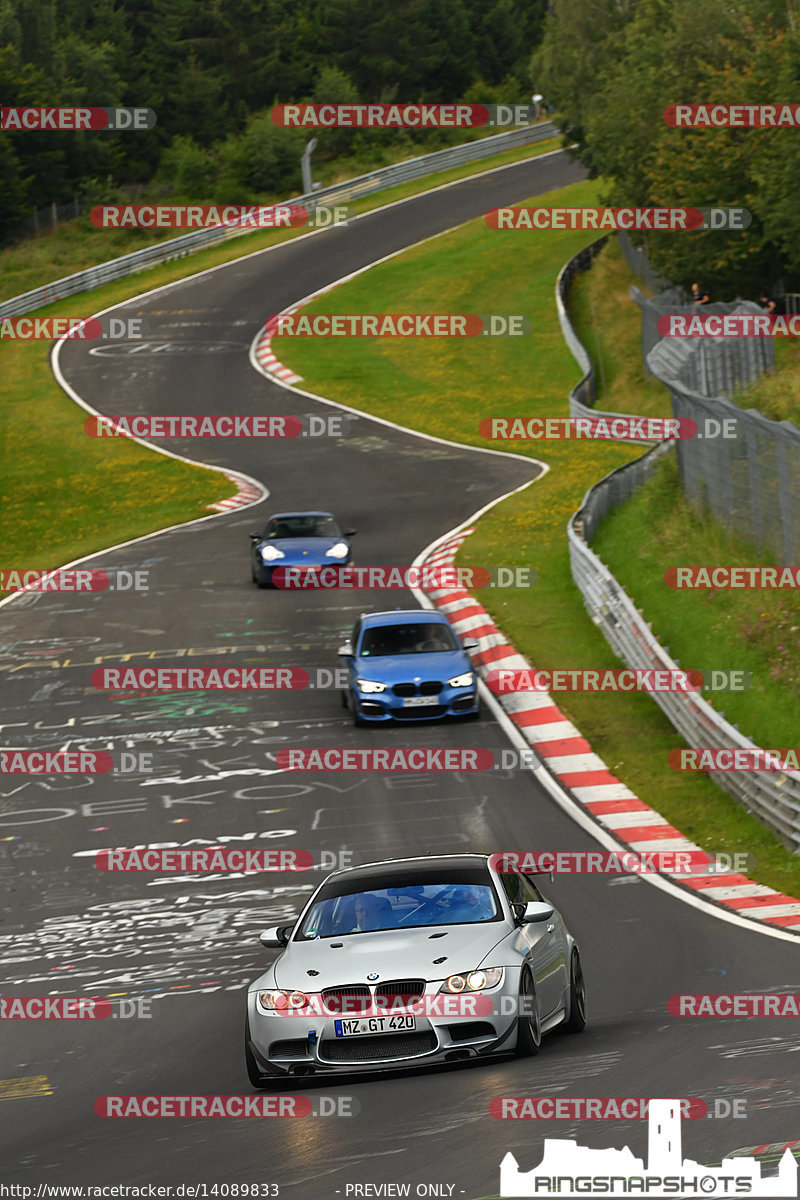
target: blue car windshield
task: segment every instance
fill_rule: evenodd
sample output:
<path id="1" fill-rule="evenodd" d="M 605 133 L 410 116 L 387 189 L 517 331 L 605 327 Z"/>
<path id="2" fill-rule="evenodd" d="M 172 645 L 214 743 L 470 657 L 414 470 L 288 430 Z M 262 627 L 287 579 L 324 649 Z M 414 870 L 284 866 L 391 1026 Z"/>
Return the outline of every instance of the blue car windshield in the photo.
<path id="1" fill-rule="evenodd" d="M 270 519 L 264 531 L 263 538 L 269 540 L 287 538 L 319 537 L 332 538 L 341 537 L 341 532 L 335 520 L 331 516 L 317 515 L 297 515 Z"/>
<path id="2" fill-rule="evenodd" d="M 364 630 L 358 654 L 363 657 L 375 658 L 406 654 L 450 652 L 461 649 L 449 625 L 435 622 L 415 622 L 407 624 L 387 625 L 369 627 Z"/>
<path id="3" fill-rule="evenodd" d="M 313 905 L 296 936 L 297 940 L 333 937 L 369 932 L 407 929 L 427 926 L 478 923 L 497 919 L 499 915 L 492 887 L 488 885 L 427 883 L 423 884 L 378 889 L 320 899 Z"/>

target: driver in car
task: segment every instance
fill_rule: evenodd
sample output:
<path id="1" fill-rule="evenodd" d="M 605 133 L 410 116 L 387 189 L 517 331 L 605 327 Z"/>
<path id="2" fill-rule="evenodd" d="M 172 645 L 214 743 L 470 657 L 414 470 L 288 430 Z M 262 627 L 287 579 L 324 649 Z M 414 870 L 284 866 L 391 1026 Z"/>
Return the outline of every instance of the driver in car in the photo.
<path id="1" fill-rule="evenodd" d="M 368 894 L 357 896 L 355 904 L 355 917 L 356 923 L 351 932 L 373 931 L 393 927 L 391 906 L 388 900 Z"/>
<path id="2" fill-rule="evenodd" d="M 470 886 L 455 889 L 450 900 L 448 911 L 449 918 L 453 921 L 463 923 L 485 920 L 492 916 L 491 907 L 485 894 L 484 889 Z"/>

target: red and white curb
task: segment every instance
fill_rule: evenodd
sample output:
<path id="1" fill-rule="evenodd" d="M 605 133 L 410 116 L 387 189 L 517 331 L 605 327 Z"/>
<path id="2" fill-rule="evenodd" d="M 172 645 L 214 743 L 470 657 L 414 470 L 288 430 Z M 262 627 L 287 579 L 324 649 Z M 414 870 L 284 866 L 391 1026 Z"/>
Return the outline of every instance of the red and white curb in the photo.
<path id="1" fill-rule="evenodd" d="M 264 371 L 287 383 L 296 383 L 302 381 L 302 377 L 297 375 L 279 361 L 271 348 L 271 339 L 277 329 L 278 316 L 273 316 L 266 322 L 264 330 L 255 343 L 253 349 L 254 356 Z M 283 310 L 283 313 L 292 313 L 302 306 L 298 304 Z"/>
<path id="2" fill-rule="evenodd" d="M 222 512 L 247 507 L 265 498 L 268 494 L 267 489 L 248 477 L 234 472 L 224 471 L 223 473 L 227 478 L 236 483 L 239 490 L 236 495 L 205 506 L 211 510 Z"/>
<path id="3" fill-rule="evenodd" d="M 664 851 L 690 851 L 715 861 L 642 800 L 612 773 L 575 726 L 561 712 L 549 693 L 521 691 L 493 695 L 519 732 L 532 747 L 546 769 L 598 823 L 623 844 L 640 854 Z M 741 916 L 800 933 L 800 901 L 734 872 L 722 876 L 718 870 L 713 874 L 689 876 L 665 873 L 670 879 Z M 533 670 L 531 665 L 509 642 L 480 603 L 464 588 L 424 589 L 437 608 L 444 612 L 456 633 L 478 643 L 471 657 L 482 674 L 499 666 L 517 670 Z M 450 567 L 460 546 L 475 528 L 461 529 L 438 544 L 424 560 L 424 567 Z"/>

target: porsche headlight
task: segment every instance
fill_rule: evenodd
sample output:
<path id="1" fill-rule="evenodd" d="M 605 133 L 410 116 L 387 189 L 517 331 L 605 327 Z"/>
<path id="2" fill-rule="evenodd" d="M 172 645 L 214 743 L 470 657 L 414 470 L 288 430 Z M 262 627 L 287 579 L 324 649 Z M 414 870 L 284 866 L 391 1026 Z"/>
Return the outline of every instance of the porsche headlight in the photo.
<path id="1" fill-rule="evenodd" d="M 455 687 L 466 687 L 471 686 L 474 682 L 475 676 L 471 670 L 447 680 L 448 686 Z"/>
<path id="2" fill-rule="evenodd" d="M 362 692 L 369 694 L 379 693 L 386 690 L 386 684 L 379 682 L 361 679 L 357 679 L 357 685 Z"/>
<path id="3" fill-rule="evenodd" d="M 270 562 L 285 557 L 285 553 L 274 546 L 268 545 L 260 549 L 259 553 L 263 561 Z"/>
<path id="4" fill-rule="evenodd" d="M 342 559 L 346 557 L 349 552 L 349 546 L 344 542 L 338 542 L 326 551 L 326 557 L 331 557 L 337 559 Z"/>
<path id="5" fill-rule="evenodd" d="M 459 974 L 448 977 L 439 989 L 441 993 L 456 994 L 479 991 L 494 987 L 502 981 L 503 975 L 503 968 L 488 968 L 479 970 L 466 974 Z"/>

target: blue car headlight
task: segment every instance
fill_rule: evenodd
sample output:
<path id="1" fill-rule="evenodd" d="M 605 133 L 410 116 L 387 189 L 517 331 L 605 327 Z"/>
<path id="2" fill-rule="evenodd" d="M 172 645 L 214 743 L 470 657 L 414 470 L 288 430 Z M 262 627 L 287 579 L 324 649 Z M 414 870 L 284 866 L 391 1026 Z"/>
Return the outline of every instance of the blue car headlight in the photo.
<path id="1" fill-rule="evenodd" d="M 338 542 L 326 551 L 326 557 L 331 557 L 337 559 L 342 559 L 346 557 L 349 552 L 349 546 L 343 542 Z"/>
<path id="2" fill-rule="evenodd" d="M 470 686 L 474 683 L 475 677 L 473 671 L 467 671 L 448 680 L 447 682 L 449 687 L 466 687 Z"/>
<path id="3" fill-rule="evenodd" d="M 271 562 L 285 557 L 285 553 L 274 546 L 268 545 L 259 550 L 259 552 L 263 562 Z"/>
<path id="4" fill-rule="evenodd" d="M 379 693 L 385 691 L 387 685 L 384 683 L 362 679 L 358 678 L 356 682 L 359 689 L 366 694 L 370 694 Z"/>

